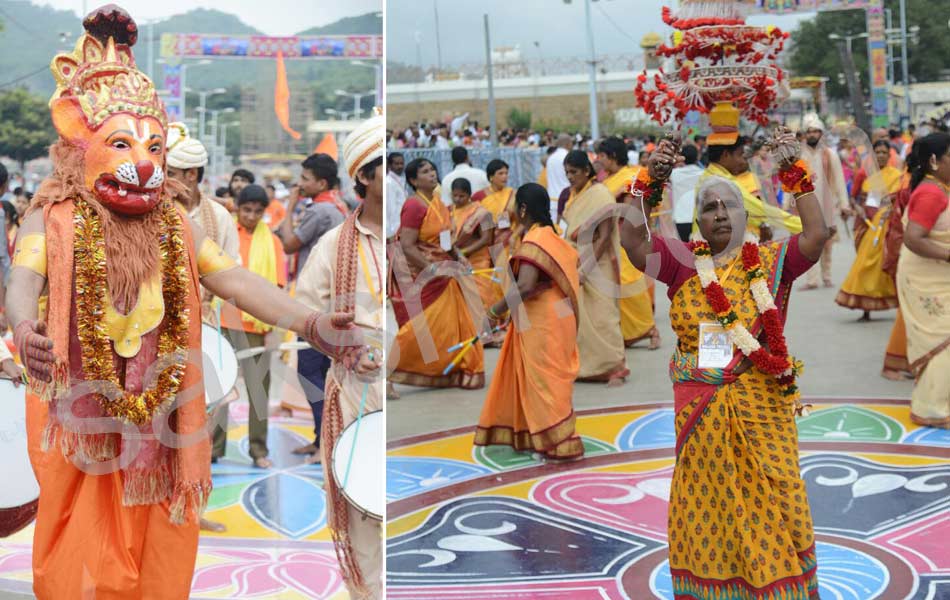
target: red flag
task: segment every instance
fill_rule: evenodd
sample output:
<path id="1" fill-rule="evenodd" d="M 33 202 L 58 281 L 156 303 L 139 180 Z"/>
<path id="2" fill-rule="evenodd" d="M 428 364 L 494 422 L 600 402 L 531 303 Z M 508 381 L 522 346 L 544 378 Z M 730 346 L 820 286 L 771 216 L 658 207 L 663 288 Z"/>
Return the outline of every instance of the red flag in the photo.
<path id="1" fill-rule="evenodd" d="M 338 160 L 338 146 L 334 134 L 326 134 L 316 148 L 315 147 L 314 153 L 322 153 L 331 156 L 334 160 Z"/>
<path id="2" fill-rule="evenodd" d="M 274 95 L 274 100 L 275 112 L 278 120 L 285 131 L 295 139 L 300 139 L 301 134 L 290 127 L 289 122 L 289 101 L 290 95 L 285 66 L 282 51 L 277 51 L 277 62 L 276 79 Z"/>

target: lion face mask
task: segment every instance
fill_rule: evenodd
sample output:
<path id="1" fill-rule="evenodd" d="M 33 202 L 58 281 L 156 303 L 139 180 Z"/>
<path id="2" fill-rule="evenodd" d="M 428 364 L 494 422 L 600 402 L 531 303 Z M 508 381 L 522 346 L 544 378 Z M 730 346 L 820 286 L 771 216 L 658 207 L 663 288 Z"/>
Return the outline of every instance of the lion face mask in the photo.
<path id="1" fill-rule="evenodd" d="M 79 39 L 72 53 L 56 55 L 51 66 L 58 86 L 50 102 L 53 123 L 61 137 L 84 150 L 84 183 L 102 204 L 114 212 L 130 216 L 147 214 L 158 205 L 165 182 L 164 167 L 165 141 L 167 121 L 164 108 L 151 81 L 137 69 L 131 50 L 137 36 L 137 26 L 128 14 L 113 7 L 105 7 L 87 17 L 84 23 L 88 32 Z"/>

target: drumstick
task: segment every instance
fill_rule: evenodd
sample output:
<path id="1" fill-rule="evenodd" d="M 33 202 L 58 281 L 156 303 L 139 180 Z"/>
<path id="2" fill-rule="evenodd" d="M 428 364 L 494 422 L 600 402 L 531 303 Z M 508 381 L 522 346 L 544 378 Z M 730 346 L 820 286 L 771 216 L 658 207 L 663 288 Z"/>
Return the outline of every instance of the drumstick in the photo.
<path id="1" fill-rule="evenodd" d="M 459 363 L 461 359 L 471 348 L 475 346 L 477 342 L 483 335 L 487 336 L 500 330 L 500 326 L 495 326 L 491 331 L 477 335 L 463 343 L 454 346 L 447 351 L 451 352 L 459 348 L 463 349 L 456 355 L 443 371 L 442 375 L 446 375 Z"/>
<path id="2" fill-rule="evenodd" d="M 267 351 L 267 347 L 265 346 L 250 348 L 236 352 L 236 356 L 238 360 L 241 360 L 259 355 Z M 284 351 L 308 349 L 311 346 L 305 342 L 286 342 L 281 344 L 277 347 L 277 351 Z"/>
<path id="3" fill-rule="evenodd" d="M 500 270 L 500 268 L 496 267 L 495 268 L 473 269 L 468 272 L 475 275 L 486 273 L 493 273 Z"/>
<path id="4" fill-rule="evenodd" d="M 361 400 L 358 412 L 354 434 L 346 469 L 344 473 L 343 483 L 342 487 L 346 488 L 355 452 L 355 448 L 359 433 L 361 422 L 364 411 L 368 393 L 369 382 L 365 382 L 363 388 Z M 368 356 L 371 361 L 373 360 L 373 352 L 369 351 Z"/>

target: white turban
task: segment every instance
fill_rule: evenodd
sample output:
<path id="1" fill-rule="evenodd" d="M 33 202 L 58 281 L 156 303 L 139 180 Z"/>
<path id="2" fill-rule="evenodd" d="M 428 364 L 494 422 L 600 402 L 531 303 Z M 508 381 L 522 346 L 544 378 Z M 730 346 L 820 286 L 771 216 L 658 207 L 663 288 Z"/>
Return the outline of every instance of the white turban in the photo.
<path id="1" fill-rule="evenodd" d="M 812 129 L 816 129 L 821 131 L 825 131 L 825 126 L 819 116 L 815 112 L 810 112 L 803 116 L 802 125 L 802 129 L 806 131 Z"/>
<path id="2" fill-rule="evenodd" d="M 204 145 L 197 139 L 190 137 L 187 126 L 180 122 L 169 123 L 166 144 L 166 159 L 168 166 L 180 169 L 187 169 L 205 167 L 208 163 L 208 156 Z"/>
<path id="3" fill-rule="evenodd" d="M 351 178 L 355 178 L 356 171 L 376 159 L 384 156 L 385 148 L 385 122 L 381 113 L 376 115 L 360 124 L 346 139 L 342 148 L 342 157 L 348 173 Z"/>

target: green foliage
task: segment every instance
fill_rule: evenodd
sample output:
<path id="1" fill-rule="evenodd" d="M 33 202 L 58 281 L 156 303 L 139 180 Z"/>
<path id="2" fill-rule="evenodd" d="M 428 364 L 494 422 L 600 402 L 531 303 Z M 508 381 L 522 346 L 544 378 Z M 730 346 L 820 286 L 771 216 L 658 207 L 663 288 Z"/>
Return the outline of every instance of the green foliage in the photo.
<path id="1" fill-rule="evenodd" d="M 46 155 L 56 136 L 51 120 L 48 106 L 43 98 L 30 94 L 26 89 L 17 88 L 9 91 L 0 92 L 0 155 L 15 159 L 22 166 L 25 162 Z"/>
<path id="2" fill-rule="evenodd" d="M 512 107 L 507 116 L 509 127 L 517 129 L 527 129 L 531 128 L 532 114 L 529 110 L 521 110 L 516 107 Z"/>
<path id="3" fill-rule="evenodd" d="M 81 22 L 73 12 L 20 1 L 4 3 L 4 11 L 11 19 L 4 21 L 0 36 L 0 84 L 20 79 L 33 92 L 48 98 L 56 87 L 47 66 L 56 53 L 71 50 L 82 31 Z M 289 85 L 293 94 L 308 88 L 316 90 L 315 108 L 318 119 L 326 107 L 352 112 L 353 99 L 335 96 L 335 90 L 368 91 L 374 88 L 375 76 L 373 69 L 352 65 L 346 60 L 301 60 L 286 61 Z M 161 57 L 161 33 L 215 33 L 225 35 L 261 34 L 259 30 L 225 11 L 197 8 L 184 13 L 170 16 L 149 26 L 139 21 L 139 40 L 134 49 L 138 65 L 144 72 L 149 73 L 149 54 L 155 60 L 153 77 L 160 88 L 163 84 L 163 65 L 157 62 Z M 229 58 L 221 58 L 208 65 L 194 66 L 188 69 L 186 85 L 196 91 L 224 87 L 229 93 L 207 97 L 208 109 L 239 108 L 241 87 L 253 87 L 267 94 L 275 83 L 275 65 L 273 61 Z M 306 35 L 382 34 L 382 16 L 378 13 L 368 13 L 302 32 Z M 189 118 L 198 103 L 198 94 L 188 94 Z M 363 109 L 369 110 L 372 100 L 363 98 Z M 237 127 L 228 132 L 238 138 Z M 65 42 L 61 33 L 66 33 Z"/>
<path id="4" fill-rule="evenodd" d="M 818 13 L 815 19 L 802 21 L 798 29 L 792 32 L 793 48 L 789 63 L 794 74 L 802 76 L 828 76 L 827 90 L 830 97 L 841 98 L 848 96 L 846 85 L 839 83 L 838 74 L 842 72 L 841 59 L 836 42 L 827 38 L 832 32 L 839 35 L 858 34 L 867 31 L 865 10 L 842 10 Z M 908 57 L 909 73 L 912 81 L 934 81 L 944 76 L 947 68 L 946 56 L 950 55 L 950 36 L 947 29 L 947 0 L 906 0 L 907 27 L 920 26 L 917 45 L 908 40 Z M 852 43 L 853 59 L 863 88 L 867 97 L 869 80 L 867 43 L 865 39 L 854 39 Z M 899 0 L 885 0 L 885 8 L 892 10 L 892 27 L 899 28 Z M 901 66 L 898 61 L 895 65 L 898 83 L 900 79 Z M 900 59 L 900 46 L 894 46 L 893 50 L 895 58 Z"/>

